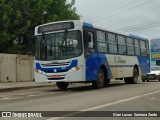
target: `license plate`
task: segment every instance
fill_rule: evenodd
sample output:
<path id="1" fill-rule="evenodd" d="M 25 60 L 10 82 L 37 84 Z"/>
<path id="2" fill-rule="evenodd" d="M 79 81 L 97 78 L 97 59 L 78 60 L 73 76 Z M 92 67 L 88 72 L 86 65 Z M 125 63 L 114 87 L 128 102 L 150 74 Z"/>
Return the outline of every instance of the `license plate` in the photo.
<path id="1" fill-rule="evenodd" d="M 60 75 L 52 75 L 52 78 L 60 78 Z"/>

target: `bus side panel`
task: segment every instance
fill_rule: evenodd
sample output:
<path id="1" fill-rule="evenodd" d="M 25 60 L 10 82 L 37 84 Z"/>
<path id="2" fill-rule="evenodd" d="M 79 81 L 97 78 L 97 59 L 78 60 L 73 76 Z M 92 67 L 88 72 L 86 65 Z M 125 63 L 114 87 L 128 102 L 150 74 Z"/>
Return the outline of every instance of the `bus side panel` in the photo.
<path id="1" fill-rule="evenodd" d="M 112 75 L 111 74 L 110 68 L 107 66 L 109 66 L 108 62 L 106 58 L 106 56 L 107 55 L 98 53 L 93 53 L 93 54 L 89 56 L 86 60 L 86 81 L 93 81 L 98 79 L 98 71 L 101 65 L 104 65 L 106 67 L 107 71 L 106 76 L 107 74 L 107 79 L 111 79 Z"/>
<path id="2" fill-rule="evenodd" d="M 101 65 L 105 65 L 105 66 L 107 70 L 107 79 L 117 78 L 132 77 L 133 73 L 133 69 L 135 64 L 137 64 L 139 67 L 139 74 L 140 76 L 148 72 L 149 72 L 150 68 L 149 57 L 143 56 L 138 56 L 140 57 L 135 56 L 131 56 L 117 55 L 113 55 L 107 54 L 109 55 L 99 53 L 97 54 L 93 54 L 87 58 L 86 63 L 86 80 L 89 81 L 97 80 L 98 78 L 98 69 L 99 69 Z"/>
<path id="3" fill-rule="evenodd" d="M 99 69 L 101 65 L 104 65 L 106 67 L 107 71 L 106 76 L 107 74 L 106 78 L 108 79 L 112 79 L 113 77 L 113 75 L 110 68 L 108 58 L 106 54 L 99 53 L 99 58 L 98 56 L 99 61 L 98 59 L 99 63 Z"/>
<path id="4" fill-rule="evenodd" d="M 92 53 L 94 54 L 92 54 L 86 58 L 86 81 L 93 81 L 98 79 L 98 58 L 97 60 L 98 54 Z"/>
<path id="5" fill-rule="evenodd" d="M 138 56 L 139 66 L 141 70 L 142 75 L 143 75 L 150 72 L 150 61 L 149 57 L 143 56 Z"/>
<path id="6" fill-rule="evenodd" d="M 144 62 L 147 61 L 142 59 L 143 58 L 138 58 L 137 56 L 133 56 L 117 55 L 113 55 L 109 54 L 105 56 L 107 56 L 107 58 L 109 65 L 110 68 L 112 73 L 112 78 L 117 78 L 132 77 L 133 75 L 133 69 L 136 64 L 139 66 L 139 73 L 141 76 L 141 70 L 140 63 L 141 65 L 143 61 Z M 141 60 L 141 62 L 139 61 Z"/>

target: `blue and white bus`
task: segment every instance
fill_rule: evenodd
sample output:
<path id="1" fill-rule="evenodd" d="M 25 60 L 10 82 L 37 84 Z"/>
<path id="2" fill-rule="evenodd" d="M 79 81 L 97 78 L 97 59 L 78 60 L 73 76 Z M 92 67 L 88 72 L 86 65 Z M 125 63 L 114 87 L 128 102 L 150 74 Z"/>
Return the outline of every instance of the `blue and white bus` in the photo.
<path id="1" fill-rule="evenodd" d="M 144 75 L 150 71 L 150 66 L 149 43 L 148 39 L 135 35 L 117 32 L 107 29 L 103 29 L 96 27 L 90 23 L 82 22 L 78 20 L 72 20 L 68 21 L 64 21 L 56 22 L 40 25 L 35 28 L 36 44 L 35 77 L 35 82 L 47 82 L 52 83 L 56 82 L 59 89 L 66 89 L 70 83 L 91 83 L 96 88 L 101 88 L 108 84 L 111 79 L 124 79 L 125 83 L 136 84 L 139 79 Z"/>

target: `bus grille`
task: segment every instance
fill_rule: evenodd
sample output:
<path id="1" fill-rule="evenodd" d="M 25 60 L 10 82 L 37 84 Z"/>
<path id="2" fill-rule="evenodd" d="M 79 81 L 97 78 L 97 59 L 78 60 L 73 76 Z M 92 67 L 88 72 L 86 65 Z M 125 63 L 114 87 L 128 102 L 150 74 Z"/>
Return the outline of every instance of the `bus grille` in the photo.
<path id="1" fill-rule="evenodd" d="M 46 67 L 55 66 L 66 66 L 70 65 L 70 62 L 63 62 L 59 63 L 55 62 L 56 63 L 53 62 L 51 63 L 49 63 L 41 64 L 42 67 Z"/>
<path id="2" fill-rule="evenodd" d="M 65 70 L 57 70 L 56 74 L 57 73 L 66 72 L 70 70 L 67 69 Z M 53 71 L 43 71 L 46 73 L 56 73 Z"/>

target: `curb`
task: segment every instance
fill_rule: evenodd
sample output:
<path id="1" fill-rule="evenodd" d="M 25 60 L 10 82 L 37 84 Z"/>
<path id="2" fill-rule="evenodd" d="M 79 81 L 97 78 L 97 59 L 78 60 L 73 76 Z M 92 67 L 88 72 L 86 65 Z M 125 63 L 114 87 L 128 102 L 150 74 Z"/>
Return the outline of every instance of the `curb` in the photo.
<path id="1" fill-rule="evenodd" d="M 54 84 L 48 84 L 46 85 L 42 84 L 38 84 L 36 85 L 31 85 L 25 86 L 21 85 L 23 86 L 14 87 L 10 87 L 6 88 L 8 87 L 4 88 L 0 88 L 0 92 L 7 92 L 15 90 L 22 90 L 26 89 L 37 88 L 50 87 L 57 86 Z M 119 83 L 124 83 L 124 81 L 115 81 L 117 80 L 110 82 L 110 84 Z"/>
<path id="2" fill-rule="evenodd" d="M 4 88 L 0 88 L 0 92 L 6 92 L 14 90 L 20 90 L 33 88 L 37 88 L 46 87 L 50 87 L 55 86 L 53 84 L 51 85 L 44 85 L 30 86 L 24 86 L 18 87 Z"/>

